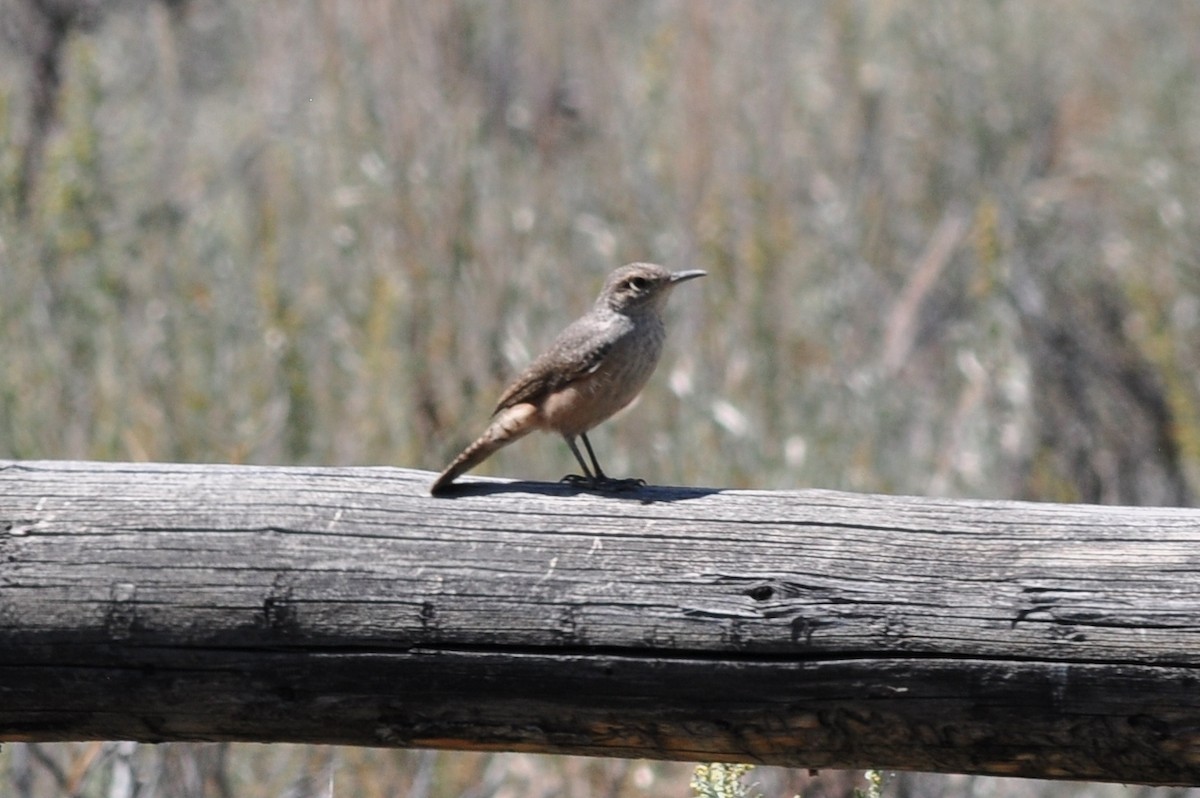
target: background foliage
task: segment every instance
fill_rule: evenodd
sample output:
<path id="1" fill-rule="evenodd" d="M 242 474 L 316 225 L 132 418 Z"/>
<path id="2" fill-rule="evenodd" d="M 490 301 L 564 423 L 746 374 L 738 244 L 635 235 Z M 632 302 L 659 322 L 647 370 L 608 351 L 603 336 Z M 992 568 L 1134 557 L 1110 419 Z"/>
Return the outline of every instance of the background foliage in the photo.
<path id="1" fill-rule="evenodd" d="M 504 382 L 590 302 L 609 268 L 636 259 L 710 271 L 673 299 L 672 338 L 660 373 L 636 408 L 594 436 L 610 473 L 671 483 L 770 488 L 807 486 L 938 495 L 1188 505 L 1200 479 L 1200 79 L 1200 7 L 1190 3 L 974 2 L 491 2 L 397 3 L 390 0 L 0 0 L 0 457 L 399 465 L 437 469 L 481 427 Z M 16 795 L 114 795 L 122 772 L 146 795 L 320 795 L 336 777 L 338 795 L 686 794 L 687 766 L 355 750 L 93 744 L 5 747 L 0 772 Z M 554 479 L 572 466 L 565 446 L 533 438 L 497 455 L 481 472 Z M 897 794 L 1004 794 L 1006 782 L 908 776 L 892 782 Z M 763 793 L 843 794 L 850 780 L 760 772 Z"/>

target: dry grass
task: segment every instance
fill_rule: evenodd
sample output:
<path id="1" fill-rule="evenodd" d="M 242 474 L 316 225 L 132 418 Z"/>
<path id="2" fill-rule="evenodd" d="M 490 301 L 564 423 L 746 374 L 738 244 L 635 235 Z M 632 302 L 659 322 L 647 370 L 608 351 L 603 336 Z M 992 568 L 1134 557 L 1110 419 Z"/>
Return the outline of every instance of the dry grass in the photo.
<path id="1" fill-rule="evenodd" d="M 1187 79 L 1196 56 L 1185 9 L 1084 9 L 1068 3 L 967 5 L 929 14 L 917 6 L 656 4 L 518 4 L 266 3 L 243 9 L 196 1 L 189 16 L 117 14 L 69 45 L 62 115 L 29 220 L 5 225 L 0 450 L 10 456 L 399 464 L 436 468 L 479 427 L 504 380 L 589 302 L 608 268 L 634 258 L 707 268 L 712 277 L 675 301 L 669 359 L 638 409 L 598 433 L 615 472 L 635 472 L 657 481 L 771 487 L 802 485 L 985 496 L 1014 495 L 1013 474 L 1034 456 L 1030 371 L 1013 306 L 1014 273 L 1068 280 L 1112 279 L 1130 299 L 1134 338 L 1167 377 L 1193 469 L 1197 453 L 1195 363 L 1195 221 L 1196 90 Z M 497 457 L 490 471 L 551 479 L 570 465 L 563 446 L 532 440 Z M 7 138 L 20 141 L 20 83 L 6 88 Z"/>
<path id="2" fill-rule="evenodd" d="M 1188 4 L 751 2 L 394 3 L 387 0 L 236 3 L 196 0 L 175 16 L 159 4 L 108 13 L 95 30 L 68 40 L 60 113 L 26 217 L 17 217 L 16 178 L 28 104 L 21 47 L 9 43 L 0 85 L 0 457 L 311 463 L 387 463 L 436 469 L 481 426 L 503 382 L 589 302 L 609 268 L 636 258 L 707 269 L 711 276 L 674 298 L 668 356 L 638 407 L 596 433 L 609 472 L 669 483 L 766 487 L 810 486 L 941 495 L 1129 501 L 1122 453 L 1163 450 L 1163 441 L 1124 441 L 1101 410 L 1123 406 L 1100 390 L 1095 418 L 1072 416 L 1072 393 L 1046 388 L 1063 369 L 1038 359 L 1063 302 L 1087 327 L 1093 295 L 1116 302 L 1112 370 L 1160 388 L 1183 492 L 1196 490 L 1200 457 L 1200 220 L 1200 10 Z M 553 480 L 571 466 L 565 446 L 533 438 L 497 455 L 482 472 Z M 407 762 L 422 755 L 345 752 L 342 760 Z M 1063 429 L 1079 428 L 1071 450 L 1043 427 L 1051 415 Z"/>

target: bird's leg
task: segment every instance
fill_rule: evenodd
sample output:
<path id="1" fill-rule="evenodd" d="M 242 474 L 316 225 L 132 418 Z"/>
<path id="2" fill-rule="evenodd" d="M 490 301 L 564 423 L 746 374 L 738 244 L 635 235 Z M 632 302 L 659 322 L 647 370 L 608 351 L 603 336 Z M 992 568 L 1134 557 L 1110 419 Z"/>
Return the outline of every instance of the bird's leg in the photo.
<path id="1" fill-rule="evenodd" d="M 577 485 L 584 484 L 593 489 L 611 491 L 621 491 L 635 489 L 646 485 L 645 481 L 639 478 L 615 479 L 607 476 L 600 466 L 586 433 L 580 435 L 593 467 L 589 470 L 572 438 L 567 439 L 568 444 L 584 472 L 585 476 L 571 475 L 564 477 L 562 481 Z"/>
<path id="2" fill-rule="evenodd" d="M 597 487 L 603 489 L 617 491 L 635 489 L 646 485 L 645 479 L 637 478 L 629 478 L 619 479 L 609 477 L 602 471 L 586 433 L 580 435 L 592 463 L 597 482 Z"/>
<path id="3" fill-rule="evenodd" d="M 564 435 L 565 440 L 580 466 L 583 474 L 569 474 L 563 477 L 560 482 L 578 486 L 596 487 L 597 483 L 597 478 L 589 469 L 576 444 L 573 436 Z M 593 463 L 596 462 L 593 455 Z"/>
<path id="4" fill-rule="evenodd" d="M 593 471 L 597 479 L 603 481 L 612 481 L 604 473 L 601 468 L 586 433 L 580 435 L 593 466 Z"/>

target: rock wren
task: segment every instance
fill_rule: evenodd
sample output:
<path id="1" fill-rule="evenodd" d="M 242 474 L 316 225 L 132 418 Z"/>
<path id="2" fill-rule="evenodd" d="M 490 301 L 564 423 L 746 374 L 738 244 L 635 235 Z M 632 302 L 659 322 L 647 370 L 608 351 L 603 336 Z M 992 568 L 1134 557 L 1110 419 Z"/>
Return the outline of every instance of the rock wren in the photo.
<path id="1" fill-rule="evenodd" d="M 661 355 L 665 334 L 662 313 L 672 289 L 683 282 L 706 274 L 698 270 L 672 272 L 655 264 L 633 263 L 611 272 L 593 308 L 566 328 L 545 353 L 534 360 L 503 392 L 487 430 L 452 461 L 431 487 L 432 495 L 443 493 L 456 478 L 483 461 L 495 451 L 537 429 L 561 433 L 584 474 L 567 476 L 563 480 L 597 489 L 622 489 L 645 484 L 641 479 L 613 479 L 606 476 L 599 465 L 586 433 L 630 403 L 638 395 L 655 369 Z M 576 446 L 576 438 L 582 439 L 591 461 L 591 469 Z"/>

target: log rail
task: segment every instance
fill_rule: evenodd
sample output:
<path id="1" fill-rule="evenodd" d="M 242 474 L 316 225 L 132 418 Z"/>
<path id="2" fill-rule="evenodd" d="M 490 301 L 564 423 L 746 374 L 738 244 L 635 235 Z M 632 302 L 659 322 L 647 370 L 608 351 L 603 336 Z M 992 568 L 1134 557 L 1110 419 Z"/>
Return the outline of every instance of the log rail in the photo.
<path id="1" fill-rule="evenodd" d="M 806 767 L 866 767 L 1166 784 L 1200 784 L 1200 511 L 931 499 L 812 491 L 775 492 L 658 487 L 603 497 L 552 484 L 470 479 L 449 499 L 428 497 L 429 473 L 403 469 L 0 461 L 0 740 L 283 741 L 754 762 Z"/>

